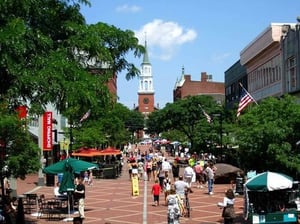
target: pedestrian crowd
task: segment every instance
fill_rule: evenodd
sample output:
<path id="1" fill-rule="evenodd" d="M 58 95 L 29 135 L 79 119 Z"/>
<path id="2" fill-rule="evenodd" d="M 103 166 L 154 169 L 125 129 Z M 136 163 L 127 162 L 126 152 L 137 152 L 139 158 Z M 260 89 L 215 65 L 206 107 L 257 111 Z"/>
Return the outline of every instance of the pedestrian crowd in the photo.
<path id="1" fill-rule="evenodd" d="M 188 159 L 188 163 L 186 167 L 184 167 L 183 174 L 180 176 L 180 158 L 176 157 L 173 161 L 168 160 L 168 155 L 150 147 L 148 151 L 142 152 L 137 147 L 131 151 L 128 151 L 127 158 L 129 177 L 131 181 L 131 176 L 137 174 L 140 181 L 152 181 L 151 191 L 153 196 L 153 206 L 160 206 L 160 200 L 163 200 L 163 204 L 167 206 L 168 224 L 175 224 L 179 223 L 180 218 L 186 214 L 185 202 L 186 202 L 188 193 L 193 193 L 193 185 L 198 188 L 207 188 L 207 193 L 212 196 L 213 192 L 214 178 L 217 169 L 214 160 L 208 160 L 194 154 Z M 163 199 L 159 198 L 162 194 Z"/>

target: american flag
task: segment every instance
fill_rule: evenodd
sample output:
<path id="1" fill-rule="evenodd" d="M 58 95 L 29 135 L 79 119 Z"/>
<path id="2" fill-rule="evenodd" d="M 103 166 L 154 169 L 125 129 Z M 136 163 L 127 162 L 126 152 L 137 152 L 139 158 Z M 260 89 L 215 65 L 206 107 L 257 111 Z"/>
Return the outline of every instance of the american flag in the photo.
<path id="1" fill-rule="evenodd" d="M 242 87 L 241 85 L 242 89 L 239 105 L 238 106 L 237 117 L 239 117 L 242 110 L 247 107 L 247 105 L 251 103 L 251 102 L 255 102 L 256 103 L 255 99 L 251 96 L 243 86 Z"/>
<path id="2" fill-rule="evenodd" d="M 206 113 L 200 104 L 199 105 L 199 106 L 201 109 L 203 113 L 206 118 L 208 123 L 211 123 L 212 119 L 209 115 L 209 114 Z"/>
<path id="3" fill-rule="evenodd" d="M 89 109 L 82 117 L 80 120 L 80 122 L 84 121 L 85 120 L 90 116 L 91 110 Z"/>

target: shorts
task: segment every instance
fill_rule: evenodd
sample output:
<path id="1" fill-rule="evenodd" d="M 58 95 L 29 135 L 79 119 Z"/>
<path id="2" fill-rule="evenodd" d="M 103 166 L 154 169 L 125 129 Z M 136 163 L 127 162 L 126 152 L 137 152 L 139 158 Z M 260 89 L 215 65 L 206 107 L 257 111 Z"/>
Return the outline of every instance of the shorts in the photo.
<path id="1" fill-rule="evenodd" d="M 151 168 L 147 168 L 147 173 L 151 173 L 152 171 L 152 169 Z"/>
<path id="2" fill-rule="evenodd" d="M 132 174 L 138 174 L 138 169 L 132 169 Z"/>
<path id="3" fill-rule="evenodd" d="M 202 174 L 200 173 L 196 173 L 196 181 L 199 182 L 204 182 L 204 178 Z"/>
<path id="4" fill-rule="evenodd" d="M 157 201 L 158 203 L 159 199 L 159 195 L 153 195 L 153 199 L 155 203 Z"/>

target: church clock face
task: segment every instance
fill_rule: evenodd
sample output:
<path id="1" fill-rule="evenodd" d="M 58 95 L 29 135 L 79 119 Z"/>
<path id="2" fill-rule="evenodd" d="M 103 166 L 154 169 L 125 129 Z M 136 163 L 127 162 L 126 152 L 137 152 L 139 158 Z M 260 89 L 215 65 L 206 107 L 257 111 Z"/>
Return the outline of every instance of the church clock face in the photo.
<path id="1" fill-rule="evenodd" d="M 144 105 L 145 104 L 148 104 L 149 102 L 149 98 L 145 97 L 143 100 Z"/>

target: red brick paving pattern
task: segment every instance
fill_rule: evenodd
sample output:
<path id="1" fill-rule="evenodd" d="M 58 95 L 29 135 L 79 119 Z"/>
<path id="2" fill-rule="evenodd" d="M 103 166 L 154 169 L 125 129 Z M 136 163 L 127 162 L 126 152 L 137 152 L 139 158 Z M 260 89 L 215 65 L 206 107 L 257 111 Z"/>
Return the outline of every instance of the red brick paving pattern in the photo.
<path id="1" fill-rule="evenodd" d="M 94 179 L 94 186 L 86 186 L 85 214 L 86 218 L 83 224 L 143 224 L 144 181 L 140 181 L 140 195 L 136 197 L 131 196 L 131 185 L 125 165 L 121 176 L 117 179 Z M 192 209 L 190 218 L 181 218 L 181 224 L 211 224 L 222 223 L 221 210 L 215 205 L 219 202 L 223 200 L 225 190 L 230 186 L 229 185 L 214 185 L 214 195 L 208 196 L 206 187 L 203 189 L 193 188 L 194 193 L 190 194 L 190 201 Z M 147 185 L 147 224 L 167 224 L 166 220 L 167 208 L 164 204 L 164 197 L 161 193 L 160 202 L 161 206 L 155 207 L 152 206 L 152 200 L 151 189 L 153 182 L 148 180 Z M 53 187 L 44 186 L 42 187 L 36 187 L 37 175 L 27 176 L 25 181 L 18 181 L 17 186 L 17 193 L 21 194 L 29 191 L 33 191 L 39 195 L 45 194 L 46 198 L 53 198 Z M 240 216 L 235 223 L 243 223 L 241 216 L 243 209 L 243 197 L 237 197 L 235 207 L 237 212 Z M 62 220 L 49 221 L 44 218 L 40 219 L 27 215 L 28 219 L 40 224 L 63 223 L 68 223 Z"/>

